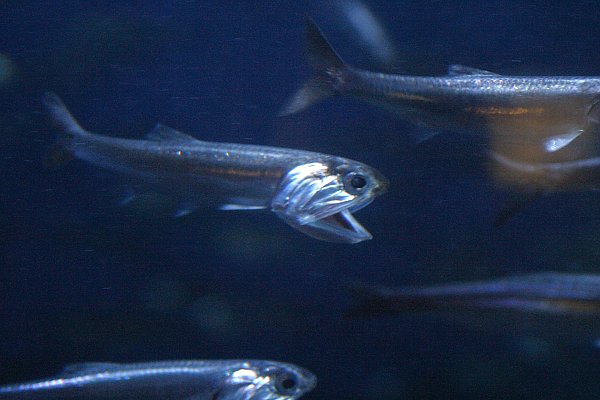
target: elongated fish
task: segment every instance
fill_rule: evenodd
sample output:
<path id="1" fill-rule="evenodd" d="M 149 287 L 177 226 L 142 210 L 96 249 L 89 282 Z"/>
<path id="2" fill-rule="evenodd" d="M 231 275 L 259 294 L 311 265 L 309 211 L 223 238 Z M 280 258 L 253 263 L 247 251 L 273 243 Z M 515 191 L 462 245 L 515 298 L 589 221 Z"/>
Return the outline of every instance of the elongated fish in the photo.
<path id="1" fill-rule="evenodd" d="M 59 163 L 74 157 L 145 182 L 163 192 L 179 199 L 184 206 L 176 215 L 184 215 L 199 207 L 215 207 L 226 210 L 270 209 L 291 226 L 312 237 L 331 242 L 356 243 L 373 237 L 354 217 L 352 213 L 370 204 L 373 199 L 387 190 L 388 180 L 376 170 L 364 164 L 344 158 L 307 151 L 263 146 L 206 142 L 164 126 L 159 125 L 142 140 L 119 138 L 94 134 L 83 129 L 71 115 L 59 97 L 52 93 L 46 93 L 44 103 L 54 121 L 63 133 L 49 159 L 53 163 Z"/>
<path id="2" fill-rule="evenodd" d="M 544 150 L 533 152 L 538 161 L 568 145 L 575 139 L 597 129 L 600 112 L 600 77 L 545 76 L 504 76 L 488 71 L 460 65 L 450 65 L 447 76 L 434 77 L 398 75 L 367 71 L 352 67 L 343 62 L 311 19 L 306 19 L 306 53 L 314 72 L 313 77 L 305 83 L 282 109 L 281 116 L 296 113 L 329 96 L 353 96 L 381 106 L 412 122 L 437 129 L 490 134 L 495 139 L 502 136 L 501 146 L 503 150 L 519 159 L 531 160 L 530 148 L 522 149 L 522 143 L 532 143 Z"/>
<path id="3" fill-rule="evenodd" d="M 466 310 L 510 310 L 519 312 L 548 314 L 591 315 L 600 316 L 600 275 L 575 274 L 547 272 L 486 281 L 455 283 L 443 285 L 414 287 L 410 286 L 394 288 L 371 286 L 357 286 L 353 288 L 360 302 L 348 313 L 353 316 L 393 315 L 405 312 L 434 311 L 459 312 Z"/>
<path id="4" fill-rule="evenodd" d="M 314 388 L 316 384 L 316 377 L 310 372 L 291 364 L 261 360 L 215 360 L 213 361 L 165 361 L 128 364 L 106 363 L 86 363 L 67 366 L 62 373 L 55 377 L 38 381 L 4 386 L 0 386 L 0 399 L 13 400 L 55 399 L 110 400 L 290 400 L 297 399 Z"/>

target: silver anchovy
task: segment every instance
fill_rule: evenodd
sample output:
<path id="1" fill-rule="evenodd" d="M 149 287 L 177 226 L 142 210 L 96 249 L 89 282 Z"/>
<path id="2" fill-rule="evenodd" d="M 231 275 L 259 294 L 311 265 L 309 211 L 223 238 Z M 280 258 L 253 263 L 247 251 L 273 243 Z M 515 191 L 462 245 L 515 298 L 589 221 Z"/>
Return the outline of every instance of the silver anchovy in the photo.
<path id="1" fill-rule="evenodd" d="M 547 272 L 486 281 L 454 283 L 442 285 L 414 287 L 410 286 L 393 288 L 373 286 L 357 286 L 352 288 L 360 301 L 351 311 L 349 315 L 358 316 L 393 315 L 405 312 L 424 311 L 437 311 L 458 312 L 466 310 L 511 310 L 532 313 L 582 315 L 600 315 L 600 275 L 575 274 Z"/>
<path id="2" fill-rule="evenodd" d="M 306 51 L 308 59 L 314 70 L 314 75 L 291 99 L 282 109 L 281 116 L 296 113 L 329 96 L 353 96 L 381 106 L 412 122 L 437 129 L 505 136 L 511 138 L 503 143 L 510 148 L 502 150 L 519 153 L 519 147 L 514 141 L 536 142 L 548 153 L 556 152 L 586 132 L 593 131 L 598 125 L 600 114 L 600 77 L 504 76 L 492 72 L 460 65 L 450 65 L 448 75 L 436 77 L 387 74 L 358 69 L 344 63 L 312 20 L 306 19 Z"/>
<path id="3" fill-rule="evenodd" d="M 113 400 L 296 400 L 316 386 L 316 378 L 311 372 L 291 364 L 261 360 L 216 360 L 214 361 L 168 361 L 128 364 L 104 363 L 89 363 L 67 366 L 60 375 L 49 379 L 0 387 L 0 400 L 49 400 L 54 399 Z"/>
<path id="4" fill-rule="evenodd" d="M 74 157 L 98 166 L 136 178 L 178 199 L 185 205 L 176 215 L 184 215 L 199 207 L 216 207 L 225 210 L 270 209 L 291 226 L 312 237 L 333 242 L 356 243 L 373 237 L 354 217 L 352 213 L 370 204 L 373 199 L 387 190 L 388 180 L 376 170 L 364 164 L 344 158 L 307 151 L 263 146 L 206 142 L 159 124 L 144 140 L 125 139 L 94 134 L 83 129 L 71 115 L 61 100 L 54 93 L 46 93 L 44 103 L 55 123 L 64 133 L 49 160 L 55 163 Z"/>

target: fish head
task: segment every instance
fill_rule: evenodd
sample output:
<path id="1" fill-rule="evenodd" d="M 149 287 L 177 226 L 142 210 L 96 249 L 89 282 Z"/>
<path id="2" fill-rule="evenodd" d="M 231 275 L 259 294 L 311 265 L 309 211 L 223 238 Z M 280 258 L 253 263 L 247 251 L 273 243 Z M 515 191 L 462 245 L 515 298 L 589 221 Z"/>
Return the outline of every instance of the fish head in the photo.
<path id="1" fill-rule="evenodd" d="M 291 226 L 312 237 L 325 241 L 343 243 L 356 243 L 373 238 L 371 234 L 355 219 L 352 213 L 368 205 L 378 196 L 386 192 L 390 182 L 378 171 L 364 164 L 341 158 L 333 158 L 324 162 L 315 162 L 298 165 L 286 174 L 280 183 L 271 203 L 272 210 Z"/>
<path id="2" fill-rule="evenodd" d="M 262 361 L 253 361 L 245 367 L 239 369 L 230 374 L 225 389 L 219 390 L 217 398 L 221 400 L 295 400 L 316 387 L 317 378 L 311 372 L 295 365 L 280 362 Z"/>
<path id="3" fill-rule="evenodd" d="M 312 390 L 316 385 L 317 380 L 314 374 L 307 370 L 291 364 L 274 362 L 268 363 L 261 371 L 261 375 L 268 379 L 268 384 L 263 386 L 262 395 L 257 396 L 256 399 L 290 400 L 297 399 L 306 393 Z"/>

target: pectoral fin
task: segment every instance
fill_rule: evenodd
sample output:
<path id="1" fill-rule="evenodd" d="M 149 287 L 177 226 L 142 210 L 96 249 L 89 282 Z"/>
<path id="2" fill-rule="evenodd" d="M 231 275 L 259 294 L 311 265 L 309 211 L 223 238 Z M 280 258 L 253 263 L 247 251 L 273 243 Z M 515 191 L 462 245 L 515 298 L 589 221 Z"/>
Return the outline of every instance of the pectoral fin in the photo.
<path id="1" fill-rule="evenodd" d="M 552 136 L 544 140 L 544 147 L 546 152 L 550 153 L 555 152 L 563 148 L 568 145 L 574 140 L 581 135 L 584 131 L 583 129 L 579 129 L 574 131 L 563 134 Z"/>

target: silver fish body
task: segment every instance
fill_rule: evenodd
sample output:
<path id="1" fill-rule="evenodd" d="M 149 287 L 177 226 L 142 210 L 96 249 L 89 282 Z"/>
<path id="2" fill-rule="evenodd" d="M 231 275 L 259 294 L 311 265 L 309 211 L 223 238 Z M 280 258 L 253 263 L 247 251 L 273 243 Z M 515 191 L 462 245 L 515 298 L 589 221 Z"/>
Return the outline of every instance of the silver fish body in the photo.
<path id="1" fill-rule="evenodd" d="M 529 313 L 583 315 L 600 315 L 600 275 L 575 274 L 549 272 L 476 282 L 466 282 L 432 286 L 387 288 L 388 287 L 354 287 L 360 301 L 350 313 L 357 316 L 392 315 L 405 312 L 420 311 L 435 311 L 458 312 L 465 310 L 511 310 Z"/>
<path id="2" fill-rule="evenodd" d="M 215 360 L 213 361 L 167 361 L 131 364 L 99 363 L 78 364 L 66 367 L 62 374 L 54 378 L 19 384 L 0 386 L 0 399 L 13 400 L 56 399 L 125 400 L 296 400 L 316 386 L 316 378 L 312 373 L 292 364 L 260 360 Z"/>
<path id="3" fill-rule="evenodd" d="M 177 198 L 186 206 L 181 210 L 181 215 L 200 207 L 216 207 L 226 210 L 271 209 L 287 223 L 313 237 L 334 242 L 355 243 L 372 237 L 354 218 L 351 213 L 367 205 L 377 196 L 386 191 L 389 182 L 378 171 L 364 164 L 344 158 L 307 151 L 264 146 L 206 142 L 164 126 L 159 125 L 142 140 L 118 138 L 94 134 L 81 128 L 56 95 L 48 92 L 43 100 L 52 118 L 64 134 L 52 159 L 61 161 L 71 156 L 149 184 L 161 191 Z"/>
<path id="4" fill-rule="evenodd" d="M 520 155 L 530 149 L 518 150 L 523 143 L 532 144 L 544 149 L 535 155 L 544 160 L 551 159 L 553 153 L 566 146 L 578 137 L 597 129 L 600 113 L 600 77 L 555 76 L 504 76 L 487 71 L 460 65 L 450 65 L 447 76 L 432 77 L 388 74 L 363 70 L 346 65 L 332 48 L 312 19 L 306 19 L 306 48 L 307 56 L 314 70 L 314 75 L 291 99 L 282 109 L 281 115 L 289 115 L 300 111 L 322 99 L 331 96 L 352 96 L 381 106 L 412 122 L 437 129 L 489 134 L 493 140 L 500 140 L 502 150 L 523 159 Z M 583 145 L 578 150 L 585 152 Z"/>

